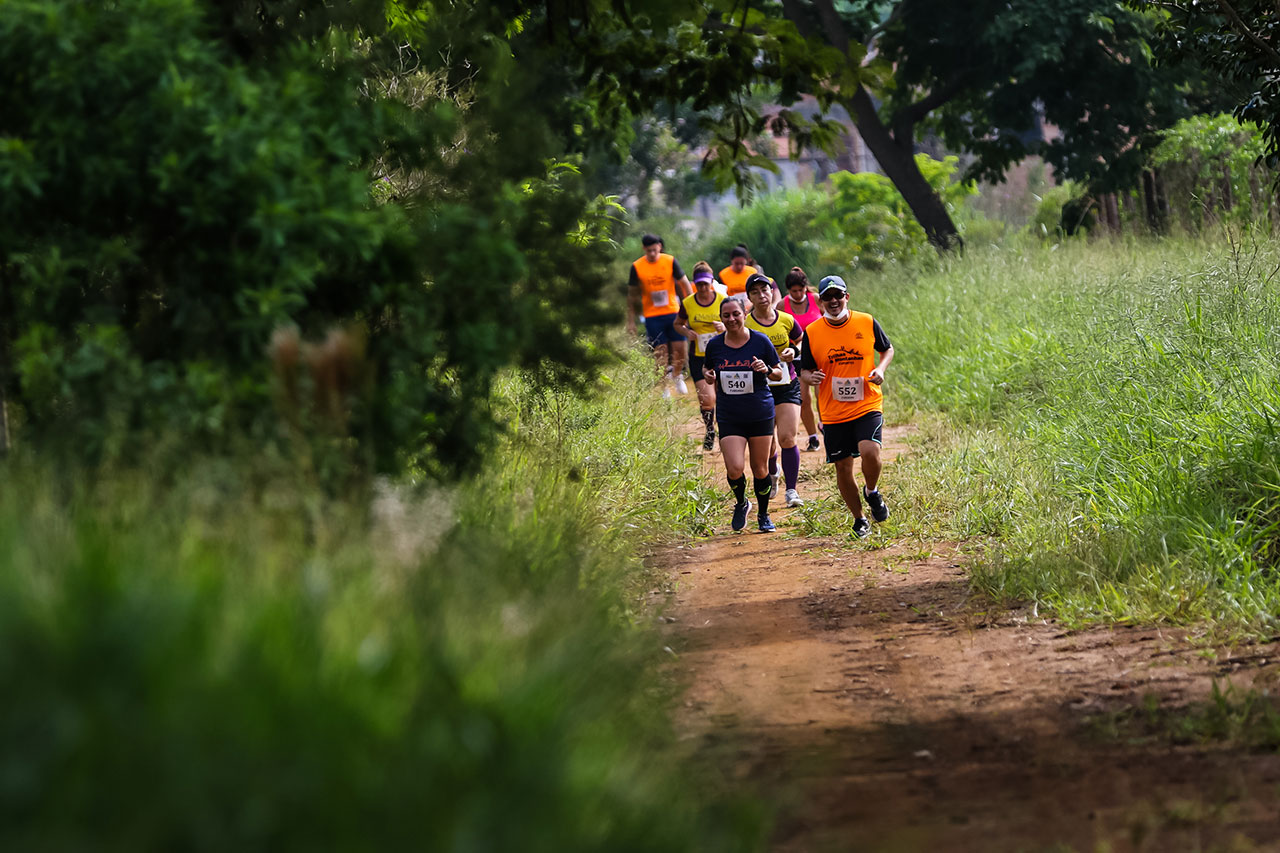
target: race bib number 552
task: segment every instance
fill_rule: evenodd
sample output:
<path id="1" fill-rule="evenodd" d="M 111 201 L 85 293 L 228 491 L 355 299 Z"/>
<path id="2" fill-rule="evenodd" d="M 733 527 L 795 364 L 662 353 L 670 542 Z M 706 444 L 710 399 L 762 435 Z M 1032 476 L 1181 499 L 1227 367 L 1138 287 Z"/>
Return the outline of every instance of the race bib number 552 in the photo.
<path id="1" fill-rule="evenodd" d="M 832 377 L 832 384 L 833 399 L 839 402 L 856 402 L 864 399 L 864 377 L 858 377 Z"/>
<path id="2" fill-rule="evenodd" d="M 742 395 L 751 393 L 753 389 L 753 382 L 752 371 L 733 371 L 721 370 L 719 374 L 723 391 L 730 395 Z"/>

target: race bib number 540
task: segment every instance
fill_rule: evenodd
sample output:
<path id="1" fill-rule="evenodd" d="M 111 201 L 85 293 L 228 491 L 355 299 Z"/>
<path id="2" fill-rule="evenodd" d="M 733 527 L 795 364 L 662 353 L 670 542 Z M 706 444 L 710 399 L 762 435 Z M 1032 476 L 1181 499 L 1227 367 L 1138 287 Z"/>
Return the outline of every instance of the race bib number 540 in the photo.
<path id="1" fill-rule="evenodd" d="M 730 395 L 742 395 L 751 393 L 753 389 L 753 382 L 752 371 L 731 371 L 721 370 L 719 374 L 723 391 Z"/>
<path id="2" fill-rule="evenodd" d="M 832 384 L 833 399 L 839 402 L 856 402 L 864 399 L 864 377 L 858 377 L 832 377 Z"/>

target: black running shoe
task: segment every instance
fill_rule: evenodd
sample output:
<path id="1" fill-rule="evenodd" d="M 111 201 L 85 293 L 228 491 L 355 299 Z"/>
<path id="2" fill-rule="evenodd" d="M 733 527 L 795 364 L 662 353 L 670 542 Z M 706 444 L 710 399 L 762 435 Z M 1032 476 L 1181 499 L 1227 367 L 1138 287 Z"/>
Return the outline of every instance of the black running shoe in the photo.
<path id="1" fill-rule="evenodd" d="M 867 537 L 871 532 L 870 522 L 864 517 L 856 519 L 853 526 L 853 534 L 859 539 Z"/>
<path id="2" fill-rule="evenodd" d="M 815 435 L 809 437 L 807 446 L 805 449 L 810 452 L 820 450 L 820 439 Z"/>
<path id="3" fill-rule="evenodd" d="M 745 499 L 740 503 L 735 505 L 733 514 L 732 527 L 733 531 L 741 531 L 745 526 L 747 515 L 752 505 L 750 501 Z"/>
<path id="4" fill-rule="evenodd" d="M 771 520 L 768 515 L 763 515 L 758 517 L 758 525 L 759 531 L 763 533 L 768 532 L 773 532 L 777 529 Z"/>
<path id="5" fill-rule="evenodd" d="M 711 451 L 714 449 L 715 439 L 715 435 L 714 431 L 708 431 L 705 435 L 703 443 L 703 449 L 706 451 Z"/>
<path id="6" fill-rule="evenodd" d="M 872 518 L 877 522 L 884 522 L 889 516 L 889 511 L 882 497 L 878 491 L 868 492 L 864 485 L 863 492 L 863 496 L 870 508 Z"/>

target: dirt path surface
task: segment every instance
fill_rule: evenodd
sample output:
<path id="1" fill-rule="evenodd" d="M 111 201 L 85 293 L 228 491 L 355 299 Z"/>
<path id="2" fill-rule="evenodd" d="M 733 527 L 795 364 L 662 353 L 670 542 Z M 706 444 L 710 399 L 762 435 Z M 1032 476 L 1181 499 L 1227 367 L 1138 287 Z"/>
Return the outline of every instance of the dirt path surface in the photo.
<path id="1" fill-rule="evenodd" d="M 1260 689 L 1275 684 L 1280 647 L 1205 650 L 1170 629 L 1128 627 L 1069 632 L 1026 611 L 995 611 L 968 590 L 962 544 L 799 538 L 785 508 L 774 511 L 777 534 L 730 533 L 727 508 L 716 536 L 658 555 L 677 585 L 669 639 L 689 684 L 682 721 L 685 730 L 779 808 L 773 848 L 784 851 L 1055 851 L 1280 850 L 1280 755 L 1198 743 L 1179 745 L 1153 723 L 1162 712 L 1208 698 L 1214 679 Z M 802 495 L 834 494 L 834 483 L 820 453 L 803 453 Z M 907 429 L 886 430 L 886 461 L 906 451 Z M 724 481 L 718 452 L 706 455 L 708 477 Z M 889 462 L 881 484 L 892 508 L 894 466 Z"/>

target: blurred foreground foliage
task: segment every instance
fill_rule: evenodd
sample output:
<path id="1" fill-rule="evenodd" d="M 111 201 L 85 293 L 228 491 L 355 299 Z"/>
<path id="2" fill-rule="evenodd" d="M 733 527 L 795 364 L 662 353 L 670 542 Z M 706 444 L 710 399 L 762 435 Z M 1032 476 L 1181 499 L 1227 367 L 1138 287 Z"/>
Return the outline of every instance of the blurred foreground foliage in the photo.
<path id="1" fill-rule="evenodd" d="M 425 14 L 415 4 L 286 2 L 218 4 L 193 0 L 9 0 L 0 20 L 0 232 L 0 379 L 24 443 L 96 462 L 169 447 L 179 459 L 193 447 L 224 450 L 232 440 L 288 446 L 302 434 L 351 467 L 388 471 L 410 464 L 444 476 L 473 468 L 495 429 L 484 404 L 496 373 L 510 363 L 565 379 L 600 360 L 587 338 L 609 313 L 603 299 L 613 208 L 584 190 L 550 114 L 524 108 L 530 95 L 563 70 L 519 74 L 500 11 L 470 16 L 461 8 Z"/>
<path id="2" fill-rule="evenodd" d="M 0 846 L 7 850 L 285 850 L 336 849 L 523 850 L 747 850 L 758 848 L 763 818 L 754 806 L 724 797 L 722 780 L 675 739 L 668 718 L 670 692 L 661 639 L 637 606 L 652 595 L 635 553 L 659 531 L 696 531 L 715 496 L 698 479 L 696 462 L 667 430 L 671 409 L 648 395 L 650 363 L 638 358 L 609 370 L 609 391 L 585 402 L 519 371 L 503 375 L 492 405 L 514 425 L 475 480 L 449 489 L 407 490 L 380 483 L 370 503 L 331 500 L 282 471 L 278 477 L 219 460 L 198 461 L 176 486 L 134 472 L 73 484 L 39 466 L 10 468 L 0 493 L 0 692 Z"/>

